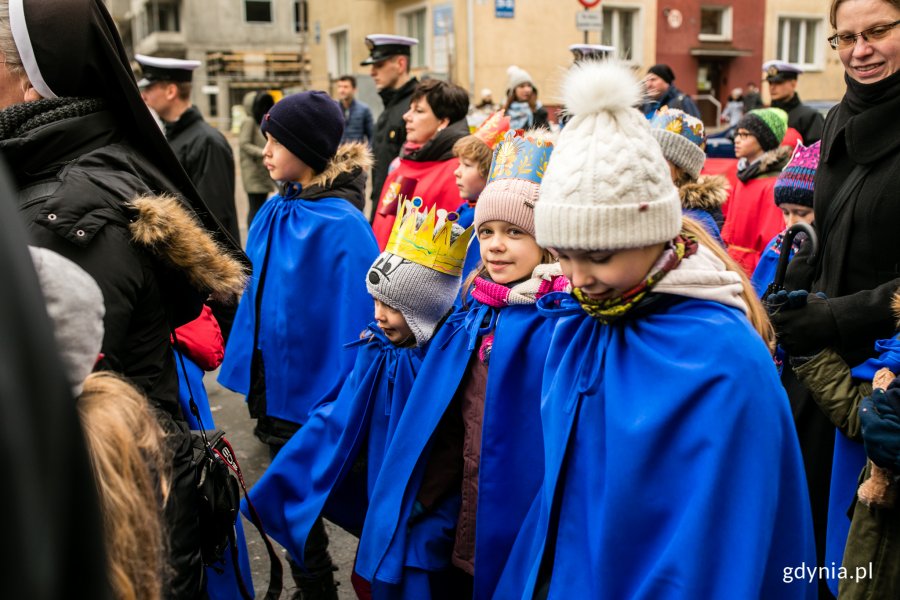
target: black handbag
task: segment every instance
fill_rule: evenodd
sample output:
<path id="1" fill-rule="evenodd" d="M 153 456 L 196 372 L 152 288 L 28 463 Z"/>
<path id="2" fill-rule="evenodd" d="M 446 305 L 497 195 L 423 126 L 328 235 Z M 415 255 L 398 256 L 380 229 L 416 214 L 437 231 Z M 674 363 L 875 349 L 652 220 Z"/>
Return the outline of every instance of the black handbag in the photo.
<path id="1" fill-rule="evenodd" d="M 250 519 L 265 544 L 270 561 L 270 575 L 265 600 L 279 600 L 283 585 L 283 567 L 270 539 L 265 532 L 257 512 L 247 495 L 246 485 L 236 455 L 222 430 L 208 431 L 204 429 L 198 406 L 193 397 L 183 357 L 180 352 L 176 352 L 187 386 L 190 410 L 201 428 L 191 432 L 193 451 L 192 465 L 195 473 L 198 492 L 198 511 L 201 540 L 201 555 L 204 565 L 216 568 L 223 563 L 226 549 L 230 548 L 233 568 L 240 593 L 245 600 L 254 600 L 241 576 L 236 543 L 235 525 L 239 516 L 241 490 L 247 503 Z M 171 328 L 172 339 L 176 348 L 178 344 L 174 328 Z"/>

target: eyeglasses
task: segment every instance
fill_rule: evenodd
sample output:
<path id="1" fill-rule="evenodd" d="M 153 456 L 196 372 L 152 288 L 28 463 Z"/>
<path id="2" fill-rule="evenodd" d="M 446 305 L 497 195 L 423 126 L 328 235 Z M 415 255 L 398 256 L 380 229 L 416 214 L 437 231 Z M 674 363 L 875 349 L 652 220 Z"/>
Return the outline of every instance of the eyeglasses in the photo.
<path id="1" fill-rule="evenodd" d="M 755 136 L 751 133 L 746 131 L 738 131 L 734 133 L 734 139 L 751 137 Z"/>
<path id="2" fill-rule="evenodd" d="M 846 33 L 836 34 L 826 39 L 834 50 L 849 48 L 855 46 L 858 36 L 868 43 L 873 40 L 879 40 L 884 38 L 900 23 L 900 19 L 892 23 L 874 26 L 858 33 Z"/>

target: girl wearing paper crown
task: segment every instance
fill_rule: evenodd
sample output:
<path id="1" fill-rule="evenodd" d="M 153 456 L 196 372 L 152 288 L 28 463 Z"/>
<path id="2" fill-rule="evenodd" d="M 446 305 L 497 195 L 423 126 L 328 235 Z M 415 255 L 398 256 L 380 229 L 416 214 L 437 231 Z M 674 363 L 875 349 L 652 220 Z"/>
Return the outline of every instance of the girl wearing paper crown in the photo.
<path id="1" fill-rule="evenodd" d="M 288 550 L 294 561 L 303 566 L 307 540 L 316 520 L 323 514 L 330 520 L 358 536 L 387 446 L 391 440 L 431 338 L 451 308 L 460 284 L 463 259 L 472 231 L 456 224 L 453 212 L 435 224 L 435 209 L 420 213 L 421 198 L 401 206 L 387 249 L 378 256 L 366 275 L 366 285 L 375 302 L 375 319 L 357 341 L 346 345 L 356 351 L 355 364 L 335 401 L 324 405 L 311 414 L 304 427 L 284 446 L 250 494 L 268 533 Z"/>
<path id="2" fill-rule="evenodd" d="M 506 556 L 541 480 L 540 385 L 553 323 L 541 317 L 534 307 L 537 298 L 568 285 L 554 260 L 535 243 L 533 214 L 543 173 L 553 147 L 543 132 L 518 136 L 511 133 L 495 149 L 491 177 L 476 206 L 475 229 L 480 240 L 483 265 L 470 277 L 471 294 L 467 304 L 453 313 L 435 337 L 412 390 L 376 482 L 359 547 L 355 572 L 372 583 L 374 599 L 473 598 L 491 598 Z"/>
<path id="3" fill-rule="evenodd" d="M 647 121 L 635 108 L 640 90 L 630 70 L 617 63 L 585 63 L 572 68 L 565 79 L 564 98 L 573 117 L 561 135 L 548 167 L 535 213 L 537 243 L 552 249 L 574 287 L 573 294 L 552 294 L 537 303 L 556 323 L 543 376 L 542 409 L 544 481 L 504 570 L 494 598 L 590 598 L 692 600 L 700 598 L 814 598 L 816 588 L 802 582 L 784 584 L 784 567 L 815 560 L 803 467 L 787 399 L 779 383 L 765 339 L 772 339 L 763 311 L 747 280 L 698 223 L 682 218 L 679 197 L 658 144 L 653 141 Z"/>

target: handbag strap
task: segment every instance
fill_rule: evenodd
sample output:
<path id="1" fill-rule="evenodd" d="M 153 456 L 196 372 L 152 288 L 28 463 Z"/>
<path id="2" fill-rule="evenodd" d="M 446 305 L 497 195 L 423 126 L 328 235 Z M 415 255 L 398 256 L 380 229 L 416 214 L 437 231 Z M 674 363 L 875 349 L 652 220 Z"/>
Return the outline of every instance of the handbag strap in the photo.
<path id="1" fill-rule="evenodd" d="M 220 460 L 235 473 L 241 488 L 250 513 L 251 521 L 257 530 L 266 547 L 270 562 L 270 574 L 268 588 L 263 600 L 279 600 L 283 587 L 283 566 L 269 538 L 264 529 L 260 518 L 248 495 L 243 476 L 235 453 L 230 443 L 223 436 L 221 440 L 228 450 L 227 456 L 211 446 L 208 439 L 200 414 L 199 408 L 194 399 L 182 353 L 178 349 L 178 341 L 175 329 L 169 320 L 169 326 L 176 355 L 179 360 L 188 394 L 190 412 L 197 420 L 201 438 L 203 442 L 205 451 L 212 460 Z M 235 575 L 240 592 L 245 600 L 253 600 L 253 597 L 247 589 L 242 577 L 237 560 L 237 548 L 233 526 L 228 535 Z"/>

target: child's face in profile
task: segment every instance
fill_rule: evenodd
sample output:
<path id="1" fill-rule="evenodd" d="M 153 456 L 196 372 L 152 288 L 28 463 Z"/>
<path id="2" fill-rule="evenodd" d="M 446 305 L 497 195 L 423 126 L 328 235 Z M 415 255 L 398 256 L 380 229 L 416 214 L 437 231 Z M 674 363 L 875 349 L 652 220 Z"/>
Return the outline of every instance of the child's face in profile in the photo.
<path id="1" fill-rule="evenodd" d="M 482 223 L 477 232 L 480 245 L 481 259 L 491 279 L 498 284 L 506 285 L 530 277 L 536 267 L 541 263 L 543 251 L 537 244 L 533 236 L 515 225 L 504 221 L 495 220 Z"/>
<path id="2" fill-rule="evenodd" d="M 263 162 L 273 180 L 282 181 L 301 181 L 308 177 L 313 171 L 310 167 L 274 138 L 270 133 L 266 133 L 267 141 L 263 151 Z"/>
<path id="3" fill-rule="evenodd" d="M 375 300 L 375 319 L 379 327 L 390 342 L 396 345 L 400 345 L 413 339 L 413 334 L 405 318 L 400 311 L 376 299 Z"/>
<path id="4" fill-rule="evenodd" d="M 814 222 L 814 213 L 813 208 L 793 203 L 783 203 L 780 205 L 785 221 L 786 227 L 790 227 L 795 224 L 801 222 L 811 224 Z"/>
<path id="5" fill-rule="evenodd" d="M 735 134 L 734 140 L 735 156 L 738 158 L 746 158 L 752 161 L 758 156 L 763 153 L 763 149 L 754 135 L 745 129 L 741 128 Z"/>
<path id="6" fill-rule="evenodd" d="M 459 190 L 460 198 L 464 200 L 476 200 L 486 185 L 486 178 L 481 175 L 478 163 L 470 158 L 459 157 L 459 166 L 454 173 L 456 180 L 456 184 Z"/>
<path id="7" fill-rule="evenodd" d="M 580 288 L 583 293 L 592 300 L 601 301 L 618 297 L 636 286 L 644 280 L 664 249 L 664 243 L 646 247 L 611 251 L 597 250 L 550 250 L 558 259 L 563 272 L 572 283 L 573 287 Z"/>

